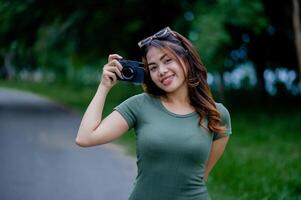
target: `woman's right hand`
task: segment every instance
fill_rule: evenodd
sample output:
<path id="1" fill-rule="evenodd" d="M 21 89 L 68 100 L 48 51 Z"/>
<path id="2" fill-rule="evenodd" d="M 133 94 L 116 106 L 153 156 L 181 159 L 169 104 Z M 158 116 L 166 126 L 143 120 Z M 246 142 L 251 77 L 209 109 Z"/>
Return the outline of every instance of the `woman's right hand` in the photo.
<path id="1" fill-rule="evenodd" d="M 117 59 L 122 59 L 122 57 L 120 55 L 116 54 L 110 54 L 108 58 L 108 63 L 104 65 L 102 74 L 101 81 L 100 85 L 104 87 L 109 90 L 117 83 L 117 78 L 116 73 L 121 79 L 122 75 L 121 74 L 122 66 L 118 61 Z"/>

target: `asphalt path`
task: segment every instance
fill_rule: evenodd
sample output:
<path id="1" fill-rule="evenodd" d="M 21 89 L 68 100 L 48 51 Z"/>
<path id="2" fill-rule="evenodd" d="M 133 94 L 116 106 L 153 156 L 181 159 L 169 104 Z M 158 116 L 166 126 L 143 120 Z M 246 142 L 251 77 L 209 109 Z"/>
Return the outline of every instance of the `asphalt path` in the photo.
<path id="1" fill-rule="evenodd" d="M 136 173 L 135 159 L 126 155 L 120 146 L 111 143 L 95 147 L 85 148 L 78 147 L 75 143 L 75 138 L 81 119 L 81 115 L 75 111 L 69 109 L 47 99 L 33 94 L 19 91 L 0 88 L 0 200 L 97 200 L 121 200 L 126 199 L 132 187 Z"/>

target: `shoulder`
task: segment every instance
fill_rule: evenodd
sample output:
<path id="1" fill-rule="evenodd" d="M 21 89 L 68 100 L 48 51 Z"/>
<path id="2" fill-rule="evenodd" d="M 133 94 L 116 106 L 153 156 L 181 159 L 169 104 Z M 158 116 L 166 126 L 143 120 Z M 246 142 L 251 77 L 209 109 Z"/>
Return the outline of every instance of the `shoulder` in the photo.
<path id="1" fill-rule="evenodd" d="M 228 113 L 228 109 L 221 103 L 215 102 L 215 104 L 219 112 L 227 111 Z"/>
<path id="2" fill-rule="evenodd" d="M 146 102 L 147 101 L 149 101 L 151 97 L 150 96 L 149 94 L 142 92 L 144 93 L 137 94 L 130 97 L 123 102 L 125 102 L 129 104 L 133 104 L 137 106 L 138 106 Z"/>
<path id="3" fill-rule="evenodd" d="M 231 125 L 231 119 L 230 114 L 227 108 L 221 103 L 216 103 L 216 105 L 217 109 L 220 114 L 221 120 L 222 125 L 225 126 L 226 130 L 226 132 L 225 133 L 229 135 L 232 134 Z"/>
<path id="4" fill-rule="evenodd" d="M 228 109 L 221 103 L 219 103 L 215 102 L 215 104 L 217 108 L 217 109 L 220 114 L 222 118 L 228 117 L 230 114 Z"/>
<path id="5" fill-rule="evenodd" d="M 140 101 L 145 99 L 148 98 L 148 94 L 147 94 L 143 92 L 144 93 L 137 94 L 132 96 L 127 99 L 127 100 L 136 101 Z"/>

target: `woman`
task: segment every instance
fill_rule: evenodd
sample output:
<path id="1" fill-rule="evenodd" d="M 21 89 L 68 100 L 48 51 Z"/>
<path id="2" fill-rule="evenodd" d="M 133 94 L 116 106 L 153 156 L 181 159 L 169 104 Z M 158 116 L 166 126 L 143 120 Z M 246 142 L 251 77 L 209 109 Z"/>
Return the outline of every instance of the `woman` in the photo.
<path id="1" fill-rule="evenodd" d="M 77 145 L 85 147 L 108 143 L 116 139 L 131 128 L 135 128 L 137 155 L 137 161 L 138 173 L 128 200 L 206 200 L 210 199 L 205 183 L 211 170 L 223 153 L 231 131 L 230 115 L 227 109 L 220 103 L 214 103 L 207 81 L 207 72 L 192 44 L 183 36 L 167 27 L 138 43 L 141 50 L 146 72 L 145 76 L 144 93 L 131 97 L 116 107 L 112 113 L 102 120 L 101 116 L 105 100 L 109 91 L 117 82 L 117 76 L 121 76 L 122 67 L 117 60 L 123 58 L 116 54 L 110 55 L 107 63 L 104 67 L 101 82 L 95 95 L 83 117 L 76 140 Z"/>

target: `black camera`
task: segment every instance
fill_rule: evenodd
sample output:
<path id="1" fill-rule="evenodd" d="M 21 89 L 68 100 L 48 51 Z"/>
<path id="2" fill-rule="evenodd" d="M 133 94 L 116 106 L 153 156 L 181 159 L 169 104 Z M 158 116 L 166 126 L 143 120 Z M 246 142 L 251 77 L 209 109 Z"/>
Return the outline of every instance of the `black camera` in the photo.
<path id="1" fill-rule="evenodd" d="M 136 83 L 140 83 L 140 84 L 144 82 L 144 64 L 141 62 L 130 60 L 129 60 L 122 59 L 118 60 L 123 67 L 122 72 L 121 70 L 122 78 L 120 78 L 117 74 L 117 79 L 120 80 L 132 82 Z"/>

